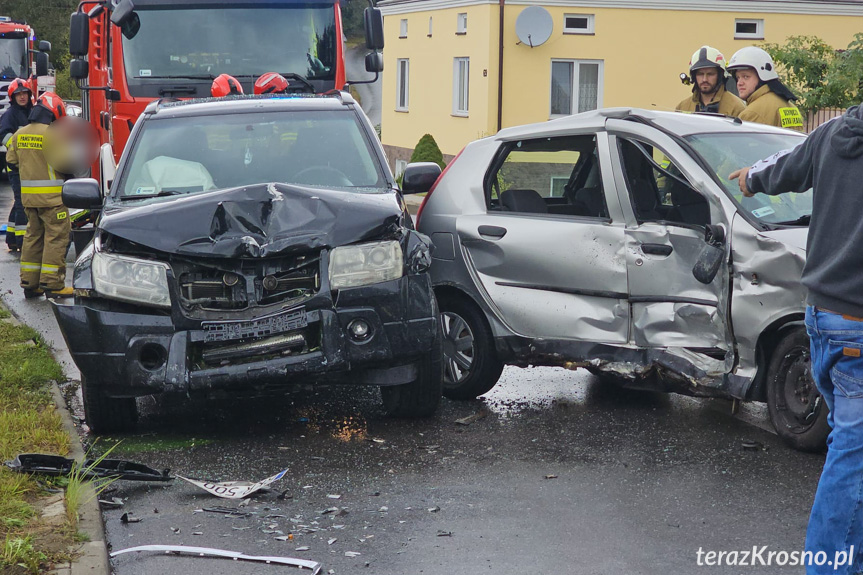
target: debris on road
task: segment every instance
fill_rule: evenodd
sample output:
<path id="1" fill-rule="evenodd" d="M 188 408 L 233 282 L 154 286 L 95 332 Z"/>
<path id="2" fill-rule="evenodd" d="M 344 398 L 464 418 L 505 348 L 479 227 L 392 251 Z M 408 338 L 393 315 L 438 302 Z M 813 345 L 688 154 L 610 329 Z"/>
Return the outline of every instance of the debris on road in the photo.
<path id="1" fill-rule="evenodd" d="M 128 513 L 124 513 L 120 518 L 121 523 L 126 524 L 133 523 L 137 523 L 142 521 L 142 519 L 137 517 L 132 516 Z"/>
<path id="2" fill-rule="evenodd" d="M 341 494 L 329 494 L 328 493 L 327 498 L 332 499 L 341 499 Z"/>
<path id="3" fill-rule="evenodd" d="M 455 424 L 466 426 L 471 424 L 484 418 L 488 416 L 488 411 L 483 410 L 469 416 L 455 420 Z"/>
<path id="4" fill-rule="evenodd" d="M 350 551 L 346 551 L 345 554 L 346 557 L 356 557 L 361 555 L 361 553 L 359 552 Z"/>
<path id="5" fill-rule="evenodd" d="M 78 465 L 75 460 L 56 455 L 48 454 L 32 453 L 28 454 L 19 454 L 15 459 L 5 462 L 6 466 L 12 470 L 21 473 L 37 473 L 56 476 L 69 475 L 76 467 L 85 479 L 104 478 L 112 478 L 135 481 L 169 481 L 173 479 L 170 475 L 170 470 L 159 471 L 142 464 L 126 460 L 112 459 L 88 459 Z"/>
<path id="6" fill-rule="evenodd" d="M 453 534 L 453 532 L 449 531 L 442 530 L 438 530 L 437 535 L 439 537 L 451 537 Z"/>
<path id="7" fill-rule="evenodd" d="M 763 445 L 759 442 L 751 440 L 746 440 L 741 443 L 742 449 L 750 451 L 757 451 L 763 449 Z"/>
<path id="8" fill-rule="evenodd" d="M 440 511 L 440 507 L 438 506 L 433 506 L 435 507 L 428 508 L 428 512 L 435 513 Z"/>
<path id="9" fill-rule="evenodd" d="M 99 498 L 98 503 L 106 507 L 111 508 L 118 508 L 123 507 L 124 504 L 121 498 L 114 497 L 110 500 L 105 500 Z"/>
<path id="10" fill-rule="evenodd" d="M 287 565 L 311 570 L 313 575 L 317 575 L 322 569 L 322 564 L 314 561 L 274 556 L 254 556 L 232 551 L 211 548 L 170 545 L 144 545 L 115 551 L 109 554 L 112 558 L 125 553 L 150 551 L 170 554 L 217 557 L 227 558 L 237 561 L 245 561 Z"/>
<path id="11" fill-rule="evenodd" d="M 230 499 L 242 499 L 282 478 L 287 473 L 288 469 L 285 469 L 275 475 L 254 483 L 243 481 L 215 482 L 197 480 L 177 475 L 177 477 L 203 489 L 208 492 L 219 497 Z M 249 503 L 245 502 L 243 504 L 247 505 Z"/>
<path id="12" fill-rule="evenodd" d="M 548 480 L 549 479 L 555 479 L 559 477 L 555 474 L 546 474 L 544 478 Z"/>
<path id="13" fill-rule="evenodd" d="M 239 518 L 243 517 L 247 517 L 251 515 L 251 512 L 243 511 L 237 508 L 233 508 L 218 506 L 212 507 L 206 507 L 201 509 L 200 511 L 207 512 L 223 514 L 227 517 L 235 517 Z"/>

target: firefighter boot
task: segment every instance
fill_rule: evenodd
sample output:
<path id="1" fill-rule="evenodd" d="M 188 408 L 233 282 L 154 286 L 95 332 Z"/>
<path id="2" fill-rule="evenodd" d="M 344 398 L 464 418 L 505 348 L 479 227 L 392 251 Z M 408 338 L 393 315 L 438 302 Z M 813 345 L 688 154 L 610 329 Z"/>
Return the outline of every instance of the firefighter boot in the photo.
<path id="1" fill-rule="evenodd" d="M 24 288 L 24 297 L 27 299 L 31 299 L 39 297 L 44 293 L 42 289 L 37 288 L 33 289 L 29 288 Z"/>
<path id="2" fill-rule="evenodd" d="M 51 299 L 63 299 L 72 297 L 74 294 L 74 289 L 71 287 L 64 287 L 63 289 L 57 290 L 51 290 L 45 289 L 39 291 L 44 291 L 46 298 Z"/>

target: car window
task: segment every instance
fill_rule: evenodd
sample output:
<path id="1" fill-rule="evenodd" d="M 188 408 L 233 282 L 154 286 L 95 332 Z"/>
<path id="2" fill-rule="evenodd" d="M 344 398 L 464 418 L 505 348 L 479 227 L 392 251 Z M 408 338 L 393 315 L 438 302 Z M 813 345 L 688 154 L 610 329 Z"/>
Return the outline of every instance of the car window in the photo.
<path id="1" fill-rule="evenodd" d="M 689 185 L 682 171 L 664 152 L 648 143 L 620 138 L 619 147 L 629 194 L 635 215 L 639 223 L 654 221 L 684 225 L 705 226 L 710 223 L 709 205 L 706 199 Z"/>
<path id="2" fill-rule="evenodd" d="M 489 210 L 533 214 L 551 214 L 569 216 L 608 218 L 597 153 L 595 136 L 586 135 L 524 140 L 507 143 L 488 179 L 486 193 Z"/>
<path id="3" fill-rule="evenodd" d="M 686 139 L 717 175 L 717 179 L 736 202 L 741 210 L 759 221 L 774 224 L 792 224 L 805 225 L 812 213 L 812 189 L 799 193 L 785 193 L 774 196 L 759 194 L 752 198 L 742 197 L 737 180 L 728 180 L 727 175 L 740 168 L 751 165 L 778 152 L 793 148 L 806 140 L 802 135 L 791 133 L 787 134 L 742 132 L 744 133 L 710 133 L 687 136 Z"/>
<path id="4" fill-rule="evenodd" d="M 154 119 L 147 122 L 129 152 L 129 167 L 121 177 L 118 193 L 121 197 L 176 193 L 191 193 L 270 182 L 325 187 L 332 189 L 361 192 L 382 192 L 388 187 L 383 172 L 353 113 L 337 111 L 296 111 Z"/>

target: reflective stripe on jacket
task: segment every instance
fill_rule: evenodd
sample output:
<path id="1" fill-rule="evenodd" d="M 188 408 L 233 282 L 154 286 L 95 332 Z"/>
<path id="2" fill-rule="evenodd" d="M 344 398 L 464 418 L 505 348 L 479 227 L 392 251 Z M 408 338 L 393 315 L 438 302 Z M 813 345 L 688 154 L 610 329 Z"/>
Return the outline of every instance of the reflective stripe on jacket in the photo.
<path id="1" fill-rule="evenodd" d="M 25 207 L 41 208 L 58 206 L 62 205 L 61 193 L 64 180 L 62 174 L 57 174 L 44 157 L 44 139 L 49 125 L 34 122 L 18 130 L 9 142 L 7 153 L 7 161 L 18 165 L 21 182 L 22 202 Z"/>

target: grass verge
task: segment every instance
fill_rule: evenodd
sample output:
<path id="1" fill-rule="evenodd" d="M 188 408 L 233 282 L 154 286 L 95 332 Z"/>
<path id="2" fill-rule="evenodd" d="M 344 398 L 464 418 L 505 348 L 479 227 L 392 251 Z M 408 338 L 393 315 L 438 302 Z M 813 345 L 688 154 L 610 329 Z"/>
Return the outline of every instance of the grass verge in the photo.
<path id="1" fill-rule="evenodd" d="M 60 417 L 56 411 L 49 388 L 50 382 L 63 379 L 62 370 L 52 357 L 47 346 L 36 331 L 28 327 L 0 321 L 0 462 L 12 459 L 20 453 L 38 452 L 65 455 L 69 449 L 69 437 L 63 429 Z M 65 547 L 56 543 L 67 541 L 71 543 L 74 532 L 69 522 L 47 524 L 40 519 L 41 504 L 49 495 L 45 484 L 41 484 L 33 477 L 13 472 L 0 464 L 0 541 L 3 545 L 0 555 L 0 573 L 37 573 L 54 561 L 65 558 Z M 7 310 L 1 310 L 0 318 L 9 317 Z"/>

